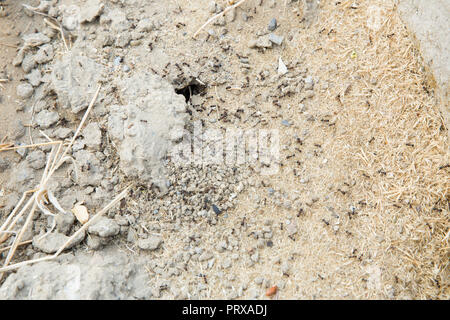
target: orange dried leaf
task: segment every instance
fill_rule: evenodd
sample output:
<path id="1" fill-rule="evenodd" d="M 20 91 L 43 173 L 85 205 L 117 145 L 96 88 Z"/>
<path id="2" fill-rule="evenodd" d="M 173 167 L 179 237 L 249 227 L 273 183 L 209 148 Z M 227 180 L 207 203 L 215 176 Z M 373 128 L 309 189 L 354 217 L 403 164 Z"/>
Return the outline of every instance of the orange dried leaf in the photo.
<path id="1" fill-rule="evenodd" d="M 270 297 L 276 294 L 278 289 L 278 288 L 276 285 L 270 288 L 266 291 L 266 296 Z"/>

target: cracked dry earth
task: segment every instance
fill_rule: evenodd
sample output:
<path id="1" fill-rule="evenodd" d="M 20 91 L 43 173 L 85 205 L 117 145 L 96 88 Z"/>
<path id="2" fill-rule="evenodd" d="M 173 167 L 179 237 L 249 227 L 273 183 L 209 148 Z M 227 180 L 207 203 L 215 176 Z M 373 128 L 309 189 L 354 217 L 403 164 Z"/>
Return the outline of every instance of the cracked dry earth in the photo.
<path id="1" fill-rule="evenodd" d="M 48 205 L 55 217 L 40 212 L 25 233 L 13 263 L 51 255 L 82 225 L 70 210 L 81 201 L 91 216 L 131 183 L 131 192 L 57 258 L 6 272 L 0 288 L 1 299 L 399 299 L 448 298 L 448 270 L 439 248 L 425 243 L 442 235 L 442 219 L 448 219 L 448 192 L 438 182 L 448 177 L 448 145 L 440 116 L 419 55 L 397 13 L 395 1 L 370 1 L 381 8 L 381 26 L 367 26 L 367 2 L 249 0 L 209 25 L 194 40 L 192 36 L 205 21 L 228 6 L 228 1 L 59 0 L 45 1 L 1 1 L 0 86 L 0 143 L 25 145 L 57 140 L 70 141 L 98 85 L 101 92 L 70 154 L 73 159 L 56 172 L 48 187 L 64 210 Z M 263 174 L 268 164 L 260 159 L 239 164 L 178 164 L 167 154 L 200 123 L 203 129 L 279 130 L 279 158 L 270 158 L 269 164 L 280 167 L 274 175 Z M 51 147 L 43 146 L 0 152 L 0 223 L 4 222 L 23 193 L 39 184 Z M 14 232 L 0 245 L 2 266 L 15 236 Z M 276 285 L 277 293 L 268 297 L 265 292 Z M 25 222 L 19 218 L 16 229 Z"/>

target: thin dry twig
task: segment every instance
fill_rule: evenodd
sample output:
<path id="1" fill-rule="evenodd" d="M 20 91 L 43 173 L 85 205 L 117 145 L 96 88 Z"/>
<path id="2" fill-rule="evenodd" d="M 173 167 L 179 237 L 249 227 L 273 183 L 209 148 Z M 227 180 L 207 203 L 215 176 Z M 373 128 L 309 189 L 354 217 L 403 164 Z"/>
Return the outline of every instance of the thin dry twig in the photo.
<path id="1" fill-rule="evenodd" d="M 25 148 L 33 148 L 41 146 L 45 146 L 59 144 L 63 142 L 61 141 L 48 141 L 50 142 L 32 144 L 26 145 L 14 146 L 11 144 L 1 144 L 0 147 L 0 152 L 4 151 L 15 150 Z"/>
<path id="2" fill-rule="evenodd" d="M 195 39 L 196 37 L 200 32 L 202 30 L 208 25 L 212 22 L 225 14 L 231 10 L 239 6 L 248 0 L 241 0 L 235 4 L 231 6 L 230 6 L 221 12 L 216 15 L 212 17 L 204 24 L 194 33 L 193 38 Z"/>
<path id="3" fill-rule="evenodd" d="M 58 25 L 55 24 L 44 18 L 44 22 L 56 30 L 59 31 L 65 47 L 68 52 L 69 48 L 66 41 L 64 33 L 63 28 L 59 22 L 54 18 L 49 15 L 39 11 L 39 7 L 32 7 L 26 4 L 22 4 L 25 8 L 39 15 L 41 15 L 51 19 L 55 21 Z"/>
<path id="4" fill-rule="evenodd" d="M 26 240 L 28 241 L 24 241 L 18 244 L 18 246 L 20 246 L 32 243 L 32 240 Z M 7 246 L 9 247 L 5 247 L 0 249 L 0 253 L 8 250 L 13 246 Z"/>
<path id="5" fill-rule="evenodd" d="M 17 50 L 18 46 L 2 42 L 0 42 L 0 45 L 7 46 L 7 47 L 16 48 Z"/>
<path id="6" fill-rule="evenodd" d="M 68 146 L 62 152 L 63 143 L 60 141 L 51 141 L 47 143 L 33 145 L 35 146 L 53 144 L 51 152 L 47 162 L 40 182 L 38 186 L 35 190 L 25 192 L 20 200 L 6 220 L 0 229 L 4 234 L 0 239 L 0 243 L 5 241 L 10 236 L 14 226 L 24 213 L 31 207 L 25 222 L 18 233 L 13 243 L 10 247 L 9 251 L 3 266 L 0 270 L 0 280 L 3 276 L 3 272 L 28 263 L 36 262 L 36 260 L 28 261 L 13 265 L 8 266 L 12 259 L 18 246 L 20 245 L 23 235 L 32 221 L 37 207 L 46 214 L 54 215 L 44 207 L 42 197 L 49 193 L 47 189 L 47 184 L 56 170 L 70 158 L 67 154 L 71 148 L 75 140 L 79 134 L 98 96 L 101 86 L 99 86 L 92 99 L 78 127 Z M 54 256 L 48 258 L 56 257 L 81 231 L 85 229 L 84 225 L 82 228 L 69 238 L 68 242 L 61 247 Z M 106 207 L 100 211 L 98 215 L 102 214 L 123 197 L 127 194 L 124 191 Z M 16 216 L 15 215 L 29 193 L 34 193 Z M 16 149 L 18 147 L 9 147 L 1 149 L 1 151 Z"/>
<path id="7" fill-rule="evenodd" d="M 72 242 L 78 235 L 86 230 L 90 225 L 96 221 L 110 209 L 122 199 L 126 196 L 131 186 L 128 186 L 106 206 L 92 217 L 92 218 L 77 231 L 59 248 L 57 252 L 52 255 L 37 259 L 25 261 L 0 268 L 0 277 L 4 272 L 14 270 L 20 267 L 38 262 L 47 261 L 55 258 L 59 256 Z"/>

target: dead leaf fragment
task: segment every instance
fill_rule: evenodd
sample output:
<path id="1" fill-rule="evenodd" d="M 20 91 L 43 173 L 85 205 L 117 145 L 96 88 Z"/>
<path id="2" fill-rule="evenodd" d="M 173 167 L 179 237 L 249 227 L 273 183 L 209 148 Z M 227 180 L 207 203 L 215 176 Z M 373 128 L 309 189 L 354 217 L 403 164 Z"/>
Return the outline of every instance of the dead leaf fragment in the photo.
<path id="1" fill-rule="evenodd" d="M 276 285 L 270 288 L 266 291 L 266 296 L 270 297 L 276 294 L 278 289 L 278 288 Z"/>
<path id="2" fill-rule="evenodd" d="M 73 211 L 72 212 L 80 223 L 85 224 L 89 219 L 89 215 L 86 207 L 82 205 L 78 204 L 77 203 L 71 211 Z"/>

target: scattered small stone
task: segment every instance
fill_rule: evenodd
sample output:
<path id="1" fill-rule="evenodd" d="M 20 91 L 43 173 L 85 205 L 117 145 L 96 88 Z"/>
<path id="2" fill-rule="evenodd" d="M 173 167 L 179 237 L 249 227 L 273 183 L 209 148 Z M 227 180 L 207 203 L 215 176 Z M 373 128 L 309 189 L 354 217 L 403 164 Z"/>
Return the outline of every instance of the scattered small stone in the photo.
<path id="1" fill-rule="evenodd" d="M 131 243 L 135 243 L 138 239 L 138 237 L 135 230 L 131 228 L 129 228 L 127 236 L 127 241 Z"/>
<path id="2" fill-rule="evenodd" d="M 57 232 L 53 232 L 45 236 L 39 235 L 34 237 L 32 243 L 34 248 L 49 254 L 54 253 L 62 247 L 69 239 L 69 237 L 61 233 Z M 68 249 L 78 244 L 83 240 L 85 236 L 85 232 L 81 232 L 79 236 L 72 241 L 66 248 Z"/>
<path id="3" fill-rule="evenodd" d="M 7 160 L 0 158 L 0 172 L 2 172 L 8 169 L 9 167 L 9 162 Z"/>
<path id="4" fill-rule="evenodd" d="M 199 257 L 198 260 L 202 262 L 202 261 L 206 261 L 212 259 L 214 257 L 212 253 L 208 251 L 203 252 Z"/>
<path id="5" fill-rule="evenodd" d="M 277 27 L 277 22 L 276 18 L 272 18 L 269 23 L 268 26 L 268 30 L 270 31 L 274 31 Z"/>
<path id="6" fill-rule="evenodd" d="M 250 49 L 251 48 L 272 48 L 272 43 L 269 39 L 269 36 L 261 36 L 256 39 L 251 40 L 248 45 Z"/>
<path id="7" fill-rule="evenodd" d="M 65 139 L 69 137 L 73 131 L 71 129 L 62 127 L 58 127 L 53 133 L 54 136 L 61 139 Z"/>
<path id="8" fill-rule="evenodd" d="M 102 136 L 101 130 L 100 129 L 98 123 L 92 122 L 87 125 L 84 129 L 82 133 L 83 137 L 84 135 L 86 145 L 94 149 L 99 149 L 101 144 Z"/>
<path id="9" fill-rule="evenodd" d="M 22 49 L 20 49 L 15 57 L 12 62 L 13 66 L 17 67 L 21 65 L 23 61 L 25 55 L 25 51 L 22 47 Z"/>
<path id="10" fill-rule="evenodd" d="M 87 2 L 82 6 L 81 7 L 80 17 L 80 22 L 82 23 L 91 22 L 95 20 L 102 12 L 104 8 L 104 4 L 99 0 L 91 0 Z"/>
<path id="11" fill-rule="evenodd" d="M 231 267 L 232 263 L 231 259 L 227 257 L 227 258 L 224 259 L 222 263 L 222 267 L 225 269 L 227 269 Z"/>
<path id="12" fill-rule="evenodd" d="M 289 121 L 287 120 L 282 120 L 281 124 L 282 122 L 282 126 L 283 125 L 287 127 L 290 127 L 291 125 Z"/>
<path id="13" fill-rule="evenodd" d="M 26 185 L 34 179 L 35 175 L 34 170 L 27 165 L 29 164 L 25 162 L 21 162 L 18 166 L 15 166 L 15 170 L 11 176 L 10 184 L 16 186 Z"/>
<path id="14" fill-rule="evenodd" d="M 150 19 L 146 18 L 141 20 L 140 20 L 137 26 L 136 27 L 136 31 L 141 33 L 144 32 L 148 32 L 152 31 L 155 27 L 154 23 Z"/>
<path id="15" fill-rule="evenodd" d="M 313 97 L 314 97 L 315 93 L 314 95 L 314 91 L 310 90 L 307 90 L 305 95 L 304 96 L 305 99 L 309 99 Z"/>
<path id="16" fill-rule="evenodd" d="M 264 239 L 271 239 L 273 237 L 273 233 L 271 232 L 265 232 L 264 235 Z"/>
<path id="17" fill-rule="evenodd" d="M 278 73 L 279 75 L 283 75 L 287 73 L 288 71 L 287 67 L 283 61 L 281 57 L 279 59 Z"/>
<path id="18" fill-rule="evenodd" d="M 30 98 L 34 91 L 33 86 L 28 83 L 22 83 L 17 86 L 17 95 L 22 98 L 25 99 Z"/>
<path id="19" fill-rule="evenodd" d="M 288 262 L 284 262 L 281 266 L 281 270 L 283 274 L 284 275 L 288 275 L 290 274 L 290 270 L 291 270 L 290 266 Z"/>
<path id="20" fill-rule="evenodd" d="M 297 225 L 294 221 L 294 223 L 289 223 L 291 224 L 287 225 L 286 230 L 288 234 L 288 236 L 292 236 L 296 234 L 298 231 Z"/>
<path id="21" fill-rule="evenodd" d="M 281 45 L 284 39 L 284 37 L 283 36 L 279 36 L 272 33 L 270 34 L 269 35 L 269 40 L 273 43 L 277 45 Z"/>
<path id="22" fill-rule="evenodd" d="M 60 212 L 55 216 L 56 221 L 56 225 L 57 231 L 63 234 L 68 234 L 68 233 L 72 227 L 75 221 L 75 218 L 72 213 L 68 212 L 64 213 Z"/>
<path id="23" fill-rule="evenodd" d="M 52 87 L 58 97 L 59 103 L 65 108 L 70 108 L 73 113 L 77 113 L 87 108 L 92 97 L 97 87 L 97 83 L 101 77 L 104 67 L 86 56 L 80 54 L 79 50 L 73 49 L 63 55 L 62 59 L 55 62 L 52 67 L 51 80 Z"/>
<path id="24" fill-rule="evenodd" d="M 36 62 L 34 56 L 30 53 L 29 53 L 25 55 L 22 62 L 22 69 L 23 69 L 25 73 L 28 73 L 35 68 L 36 64 Z"/>
<path id="25" fill-rule="evenodd" d="M 26 158 L 32 168 L 37 170 L 41 169 L 45 166 L 46 162 L 46 156 L 44 152 L 40 150 L 34 150 L 36 151 L 32 151 Z"/>
<path id="26" fill-rule="evenodd" d="M 59 121 L 60 118 L 58 113 L 53 111 L 45 110 L 43 110 L 37 114 L 35 119 L 37 124 L 42 128 L 44 129 L 48 128 L 54 124 Z"/>
<path id="27" fill-rule="evenodd" d="M 305 80 L 305 90 L 312 90 L 314 87 L 314 81 L 312 77 L 311 76 L 307 76 Z"/>
<path id="28" fill-rule="evenodd" d="M 143 250 L 148 250 L 152 251 L 156 250 L 160 247 L 163 242 L 162 238 L 159 236 L 152 236 L 146 239 L 139 239 L 137 243 L 138 247 Z"/>
<path id="29" fill-rule="evenodd" d="M 52 60 L 54 56 L 54 50 L 52 45 L 50 44 L 46 44 L 42 46 L 41 46 L 33 58 L 34 62 L 38 64 L 43 64 L 48 62 Z"/>
<path id="30" fill-rule="evenodd" d="M 213 210 L 215 214 L 219 215 L 221 212 L 221 211 L 217 206 L 213 204 L 212 207 Z"/>
<path id="31" fill-rule="evenodd" d="M 119 66 L 120 65 L 122 61 L 122 57 L 119 56 L 115 57 L 115 58 L 113 63 L 115 67 Z"/>
<path id="32" fill-rule="evenodd" d="M 210 1 L 208 7 L 208 8 L 210 12 L 211 13 L 215 13 L 217 8 L 217 5 L 215 1 Z"/>
<path id="33" fill-rule="evenodd" d="M 25 77 L 33 87 L 35 87 L 39 86 L 42 81 L 42 75 L 39 69 L 32 69 L 34 70 L 29 73 Z"/>
<path id="34" fill-rule="evenodd" d="M 88 232 L 97 235 L 101 237 L 109 237 L 114 236 L 118 234 L 120 230 L 120 226 L 117 223 L 117 222 L 111 219 L 105 217 L 101 217 L 99 221 L 90 226 L 89 225 Z"/>
<path id="35" fill-rule="evenodd" d="M 225 26 L 226 24 L 226 20 L 224 16 L 222 16 L 218 18 L 213 22 L 213 25 L 221 26 Z"/>
<path id="36" fill-rule="evenodd" d="M 28 34 L 23 36 L 22 38 L 24 42 L 24 47 L 36 47 L 46 43 L 50 42 L 50 38 L 45 35 L 42 33 L 31 33 L 33 34 Z"/>
<path id="37" fill-rule="evenodd" d="M 93 235 L 89 235 L 87 238 L 87 239 L 86 243 L 90 250 L 98 250 L 103 247 L 103 245 L 102 238 L 98 236 Z"/>
<path id="38" fill-rule="evenodd" d="M 18 148 L 17 150 L 16 148 L 16 153 L 20 155 L 22 159 L 23 158 L 28 154 L 28 149 L 26 148 Z M 17 146 L 21 146 L 26 144 L 21 143 L 17 143 Z"/>

